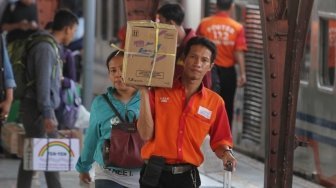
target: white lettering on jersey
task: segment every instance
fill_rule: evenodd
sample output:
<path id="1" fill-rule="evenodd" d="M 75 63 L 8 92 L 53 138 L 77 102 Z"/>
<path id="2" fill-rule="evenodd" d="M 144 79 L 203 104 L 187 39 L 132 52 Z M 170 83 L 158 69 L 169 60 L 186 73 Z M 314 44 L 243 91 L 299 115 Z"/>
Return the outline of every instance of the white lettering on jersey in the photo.
<path id="1" fill-rule="evenodd" d="M 163 103 L 168 103 L 169 99 L 169 97 L 160 97 L 160 102 Z"/>

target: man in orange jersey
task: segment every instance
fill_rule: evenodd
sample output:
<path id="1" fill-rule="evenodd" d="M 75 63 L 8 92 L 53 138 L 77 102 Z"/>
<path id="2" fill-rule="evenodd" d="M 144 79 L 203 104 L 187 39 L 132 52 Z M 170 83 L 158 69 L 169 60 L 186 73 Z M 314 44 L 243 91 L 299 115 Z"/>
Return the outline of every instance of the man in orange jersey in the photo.
<path id="1" fill-rule="evenodd" d="M 197 30 L 197 34 L 206 37 L 215 43 L 218 51 L 217 57 L 215 61 L 215 66 L 212 71 L 213 76 L 213 90 L 220 94 L 224 100 L 230 123 L 231 126 L 233 115 L 234 98 L 237 85 L 242 86 L 246 83 L 244 56 L 244 50 L 246 50 L 246 44 L 243 26 L 229 17 L 229 11 L 234 0 L 217 0 L 217 6 L 218 12 L 214 15 L 202 20 Z M 235 65 L 237 62 L 239 66 L 239 75 L 238 80 L 235 69 Z"/>
<path id="2" fill-rule="evenodd" d="M 195 37 L 190 39 L 186 45 L 184 52 L 184 69 L 180 78 L 175 80 L 173 88 L 154 88 L 149 90 L 144 87 L 140 88 L 141 99 L 140 108 L 140 113 L 137 126 L 140 134 L 143 139 L 147 141 L 143 147 L 141 153 L 145 163 L 140 173 L 140 188 L 161 187 L 187 187 L 185 188 L 199 187 L 201 183 L 197 168 L 203 162 L 204 158 L 200 148 L 206 136 L 210 135 L 210 145 L 217 157 L 223 161 L 224 167 L 230 162 L 235 168 L 236 162 L 231 149 L 233 144 L 232 137 L 223 99 L 219 95 L 207 88 L 201 83 L 204 76 L 213 66 L 213 62 L 216 56 L 216 48 L 214 43 L 203 37 Z"/>

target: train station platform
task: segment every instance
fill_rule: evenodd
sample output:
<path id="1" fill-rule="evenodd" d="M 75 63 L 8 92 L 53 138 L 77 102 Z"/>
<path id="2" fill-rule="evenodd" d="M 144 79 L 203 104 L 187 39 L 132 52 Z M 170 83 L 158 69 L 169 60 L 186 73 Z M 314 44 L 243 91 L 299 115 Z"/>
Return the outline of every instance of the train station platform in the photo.
<path id="1" fill-rule="evenodd" d="M 236 171 L 232 175 L 232 187 L 237 188 L 262 188 L 264 180 L 263 176 L 264 164 L 256 160 L 237 152 L 234 153 L 238 161 L 238 165 Z M 222 163 L 218 160 L 214 158 L 216 156 L 207 155 L 206 160 L 203 164 L 199 169 L 201 173 L 202 188 L 218 188 L 223 187 L 223 176 Z M 4 158 L 3 155 L 0 159 L 0 188 L 16 188 L 16 182 L 17 172 L 20 160 L 11 158 Z M 61 178 L 62 184 L 64 188 L 94 188 L 94 183 L 87 185 L 80 183 L 77 172 L 73 171 L 69 172 L 61 172 Z M 315 184 L 309 181 L 303 179 L 299 177 L 294 176 L 293 181 L 293 188 L 320 188 L 321 186 Z M 41 172 L 39 172 L 34 176 L 32 188 L 47 188 L 45 181 L 44 174 Z"/>

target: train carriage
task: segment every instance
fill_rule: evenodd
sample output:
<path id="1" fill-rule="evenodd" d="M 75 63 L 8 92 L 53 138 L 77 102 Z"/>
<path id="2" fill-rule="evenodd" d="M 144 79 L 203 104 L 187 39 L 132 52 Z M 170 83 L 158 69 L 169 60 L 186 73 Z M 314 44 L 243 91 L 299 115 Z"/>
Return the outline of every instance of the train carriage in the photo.
<path id="1" fill-rule="evenodd" d="M 336 165 L 333 160 L 336 156 L 336 141 L 335 137 L 336 131 L 336 95 L 336 84 L 334 80 L 335 76 L 336 50 L 336 23 L 336 1 L 332 0 L 315 0 L 308 33 L 306 43 L 304 56 L 301 65 L 300 82 L 296 118 L 296 128 L 295 130 L 297 138 L 307 143 L 307 147 L 298 147 L 294 152 L 294 165 L 293 169 L 295 173 L 300 174 L 307 178 L 312 179 L 327 187 L 336 185 Z M 239 17 L 244 17 L 243 23 L 245 24 L 248 49 L 245 55 L 247 78 L 247 83 L 243 90 L 239 91 L 236 96 L 235 121 L 233 131 L 237 147 L 251 156 L 264 159 L 265 155 L 265 132 L 267 124 L 265 118 L 265 83 L 263 54 L 262 35 L 259 10 L 257 1 L 247 1 L 235 7 L 244 11 L 235 11 L 235 13 L 240 13 Z"/>

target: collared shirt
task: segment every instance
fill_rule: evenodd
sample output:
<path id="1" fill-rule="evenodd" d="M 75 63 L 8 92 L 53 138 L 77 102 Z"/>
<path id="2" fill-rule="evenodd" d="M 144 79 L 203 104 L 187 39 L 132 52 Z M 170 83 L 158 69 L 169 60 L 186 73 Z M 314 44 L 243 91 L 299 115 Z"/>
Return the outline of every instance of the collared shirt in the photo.
<path id="1" fill-rule="evenodd" d="M 146 160 L 152 155 L 156 155 L 164 157 L 169 164 L 184 163 L 189 163 L 198 166 L 203 162 L 204 158 L 200 148 L 206 136 L 210 134 L 210 147 L 214 150 L 221 145 L 233 146 L 232 137 L 226 112 L 222 98 L 214 92 L 206 88 L 202 85 L 200 90 L 189 98 L 188 103 L 186 100 L 185 89 L 182 85 L 180 80 L 176 80 L 172 89 L 164 88 L 156 88 L 151 91 L 150 98 L 151 107 L 155 125 L 153 138 L 144 145 L 141 152 L 142 158 Z"/>
<path id="2" fill-rule="evenodd" d="M 211 40 L 216 44 L 217 50 L 217 56 L 215 62 L 218 66 L 225 67 L 230 67 L 234 66 L 235 62 L 234 53 L 236 51 L 243 51 L 247 49 L 245 35 L 243 26 L 228 16 L 228 14 L 224 12 L 219 12 L 212 16 L 203 19 L 197 29 L 197 34 L 205 37 Z"/>

